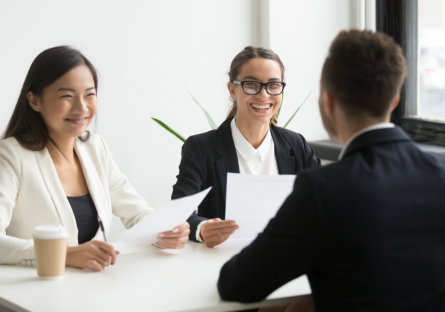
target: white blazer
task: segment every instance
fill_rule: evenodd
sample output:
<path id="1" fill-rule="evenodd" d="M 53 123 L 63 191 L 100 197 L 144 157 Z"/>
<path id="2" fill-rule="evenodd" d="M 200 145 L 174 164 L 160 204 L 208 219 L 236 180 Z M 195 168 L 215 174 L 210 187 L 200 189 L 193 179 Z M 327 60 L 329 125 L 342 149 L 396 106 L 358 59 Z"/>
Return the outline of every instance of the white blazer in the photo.
<path id="1" fill-rule="evenodd" d="M 0 141 L 0 264 L 11 264 L 24 263 L 35 258 L 32 234 L 34 227 L 47 224 L 62 225 L 69 231 L 68 246 L 78 246 L 78 230 L 74 214 L 62 187 L 52 159 L 46 147 L 38 152 L 30 151 L 20 146 L 15 137 Z M 133 188 L 114 162 L 103 138 L 96 134 L 91 134 L 90 138 L 86 143 L 76 139 L 75 150 L 79 158 L 88 187 L 98 213 L 104 223 L 105 231 L 109 229 L 113 214 L 119 217 L 126 228 L 130 228 L 149 214 L 152 210 L 141 196 Z M 99 230 L 95 239 L 103 239 Z"/>

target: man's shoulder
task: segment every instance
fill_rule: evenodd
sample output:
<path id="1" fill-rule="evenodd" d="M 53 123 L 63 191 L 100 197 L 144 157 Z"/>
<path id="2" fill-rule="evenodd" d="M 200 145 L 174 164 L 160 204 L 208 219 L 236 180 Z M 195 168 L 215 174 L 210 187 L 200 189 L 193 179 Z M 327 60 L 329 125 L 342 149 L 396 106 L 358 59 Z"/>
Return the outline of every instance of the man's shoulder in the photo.
<path id="1" fill-rule="evenodd" d="M 437 172 L 445 172 L 445 155 L 437 153 L 427 152 L 420 151 L 412 142 L 405 142 L 403 143 L 398 143 L 398 152 L 393 152 L 394 148 L 389 148 L 382 145 L 371 146 L 365 149 L 359 150 L 347 156 L 341 160 L 322 167 L 315 168 L 311 168 L 305 171 L 309 178 L 314 181 L 322 181 L 330 183 L 337 183 L 345 185 L 349 182 L 353 184 L 362 179 L 371 179 L 386 176 L 389 178 L 396 178 L 403 173 L 403 176 L 408 176 L 424 169 L 432 168 Z"/>
<path id="2" fill-rule="evenodd" d="M 426 157 L 432 162 L 436 164 L 445 168 L 445 154 L 433 152 L 423 152 L 425 156 Z"/>

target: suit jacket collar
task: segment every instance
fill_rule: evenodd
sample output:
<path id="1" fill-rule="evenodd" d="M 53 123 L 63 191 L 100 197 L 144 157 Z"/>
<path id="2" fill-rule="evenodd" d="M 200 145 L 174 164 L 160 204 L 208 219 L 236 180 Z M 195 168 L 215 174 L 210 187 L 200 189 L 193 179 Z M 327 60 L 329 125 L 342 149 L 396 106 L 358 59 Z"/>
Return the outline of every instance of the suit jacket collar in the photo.
<path id="1" fill-rule="evenodd" d="M 59 179 L 56 169 L 47 148 L 46 147 L 40 151 L 36 152 L 36 158 L 43 180 L 60 218 L 62 224 L 67 230 L 69 234 L 68 239 L 68 245 L 73 246 L 78 245 L 78 230 L 74 214 Z"/>
<path id="2" fill-rule="evenodd" d="M 366 133 L 367 132 L 379 129 L 393 128 L 396 126 L 392 123 L 388 122 L 384 123 L 379 123 L 365 128 L 357 132 L 351 136 L 341 150 L 337 160 L 341 160 L 350 143 L 356 138 L 362 134 Z"/>
<path id="3" fill-rule="evenodd" d="M 77 139 L 74 147 L 80 162 L 90 194 L 92 198 L 98 214 L 105 225 L 111 223 L 111 220 L 107 220 L 106 213 L 107 209 L 106 205 L 107 201 L 107 194 L 104 193 L 102 185 L 96 169 L 98 166 L 94 165 L 91 158 L 85 148 L 84 143 Z"/>
<path id="4" fill-rule="evenodd" d="M 276 126 L 272 124 L 270 127 L 270 130 L 275 147 L 275 155 L 277 163 L 279 174 L 295 174 L 296 171 L 295 166 L 295 157 L 291 155 L 290 150 L 291 152 L 291 147 L 286 141 Z"/>
<path id="5" fill-rule="evenodd" d="M 216 131 L 216 151 L 222 157 L 216 163 L 219 178 L 223 194 L 224 201 L 226 197 L 227 179 L 227 172 L 240 173 L 238 160 L 235 147 L 232 136 L 232 132 L 231 130 L 230 123 L 233 118 L 230 118 L 221 124 Z"/>
<path id="6" fill-rule="evenodd" d="M 240 173 L 239 165 L 235 147 L 233 140 L 231 128 L 230 124 L 233 118 L 230 118 L 221 124 L 216 131 L 216 151 L 222 157 L 216 163 L 219 178 L 223 194 L 224 201 L 226 199 L 227 179 L 227 172 Z M 287 143 L 277 127 L 271 124 L 270 131 L 275 147 L 275 153 L 279 174 L 295 174 L 295 157 L 290 154 L 291 146 Z"/>
<path id="7" fill-rule="evenodd" d="M 346 158 L 347 156 L 360 149 L 365 147 L 384 143 L 400 141 L 411 141 L 411 138 L 398 126 L 394 128 L 379 129 L 366 132 L 360 135 L 353 140 L 349 145 L 346 150 L 342 159 Z"/>
<path id="8" fill-rule="evenodd" d="M 74 213 L 61 184 L 55 167 L 47 148 L 35 153 L 39 168 L 46 187 L 60 218 L 62 225 L 66 228 L 69 233 L 68 242 L 68 246 L 73 246 L 78 245 L 78 229 Z M 82 143 L 76 139 L 76 142 L 74 147 L 80 161 L 90 194 L 92 198 L 98 213 L 106 224 L 104 219 L 106 208 L 106 197 L 100 184 L 100 180 L 93 164 L 89 156 Z M 102 239 L 101 233 L 98 232 L 95 239 Z"/>

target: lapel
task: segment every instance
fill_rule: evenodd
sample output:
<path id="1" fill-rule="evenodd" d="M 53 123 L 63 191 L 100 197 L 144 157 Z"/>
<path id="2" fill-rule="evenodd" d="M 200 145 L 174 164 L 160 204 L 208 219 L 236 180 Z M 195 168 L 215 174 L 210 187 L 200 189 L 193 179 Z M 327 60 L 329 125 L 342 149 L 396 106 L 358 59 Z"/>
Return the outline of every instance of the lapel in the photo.
<path id="1" fill-rule="evenodd" d="M 219 179 L 221 186 L 223 194 L 223 198 L 225 202 L 226 197 L 227 181 L 227 172 L 236 173 L 240 173 L 238 161 L 232 135 L 230 124 L 233 118 L 227 120 L 220 125 L 216 131 L 216 151 L 221 157 L 216 163 Z"/>
<path id="2" fill-rule="evenodd" d="M 68 242 L 68 246 L 73 246 L 78 245 L 78 230 L 74 214 L 62 187 L 55 166 L 46 147 L 40 151 L 36 152 L 36 158 L 43 180 L 60 218 L 62 225 L 66 228 L 69 233 Z"/>
<path id="3" fill-rule="evenodd" d="M 391 128 L 379 129 L 366 132 L 360 135 L 351 142 L 348 146 L 344 154 L 342 159 L 344 159 L 347 155 L 351 154 L 355 151 L 367 146 L 390 142 L 399 141 L 411 141 L 411 139 L 400 127 L 396 126 L 397 127 Z"/>
<path id="4" fill-rule="evenodd" d="M 74 147 L 80 162 L 90 194 L 92 198 L 96 208 L 97 212 L 102 220 L 104 224 L 104 226 L 108 228 L 107 225 L 111 223 L 111 220 L 107 214 L 110 209 L 107 209 L 107 197 L 102 186 L 101 181 L 97 173 L 97 169 L 96 169 L 90 156 L 83 143 L 76 139 L 75 145 Z"/>
<path id="5" fill-rule="evenodd" d="M 287 143 L 277 128 L 277 127 L 272 124 L 270 128 L 272 137 L 274 144 L 275 155 L 277 163 L 279 174 L 296 174 L 295 161 L 295 157 L 290 155 L 291 146 Z"/>

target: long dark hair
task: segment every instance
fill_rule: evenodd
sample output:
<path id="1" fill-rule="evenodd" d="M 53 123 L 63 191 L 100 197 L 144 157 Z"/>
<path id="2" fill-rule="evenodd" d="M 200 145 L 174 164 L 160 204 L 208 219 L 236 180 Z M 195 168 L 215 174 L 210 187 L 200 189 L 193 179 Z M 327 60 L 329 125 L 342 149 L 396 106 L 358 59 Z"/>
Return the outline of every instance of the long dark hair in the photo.
<path id="1" fill-rule="evenodd" d="M 36 151 L 40 151 L 50 142 L 60 150 L 57 144 L 49 135 L 48 130 L 40 114 L 32 109 L 28 100 L 27 95 L 29 91 L 38 97 L 42 94 L 43 89 L 57 80 L 73 68 L 82 65 L 86 65 L 90 70 L 94 80 L 96 91 L 98 87 L 98 79 L 96 70 L 90 61 L 76 49 L 66 46 L 58 46 L 46 50 L 42 52 L 36 57 L 31 65 L 23 85 L 16 105 L 5 132 L 3 140 L 12 136 L 19 142 L 21 146 L 29 150 Z M 79 138 L 83 141 L 89 140 L 89 131 L 86 136 Z"/>
<path id="2" fill-rule="evenodd" d="M 237 79 L 238 74 L 239 75 L 241 68 L 245 63 L 251 59 L 256 58 L 261 58 L 270 59 L 276 61 L 279 65 L 281 69 L 282 75 L 282 81 L 284 81 L 284 73 L 285 69 L 283 64 L 278 55 L 270 49 L 261 47 L 248 46 L 242 51 L 236 55 L 231 64 L 229 73 L 228 73 L 230 81 L 232 82 Z M 232 105 L 226 118 L 226 120 L 235 116 L 237 112 L 237 102 L 233 101 Z M 275 114 L 271 119 L 271 124 L 277 125 L 277 119 Z"/>

